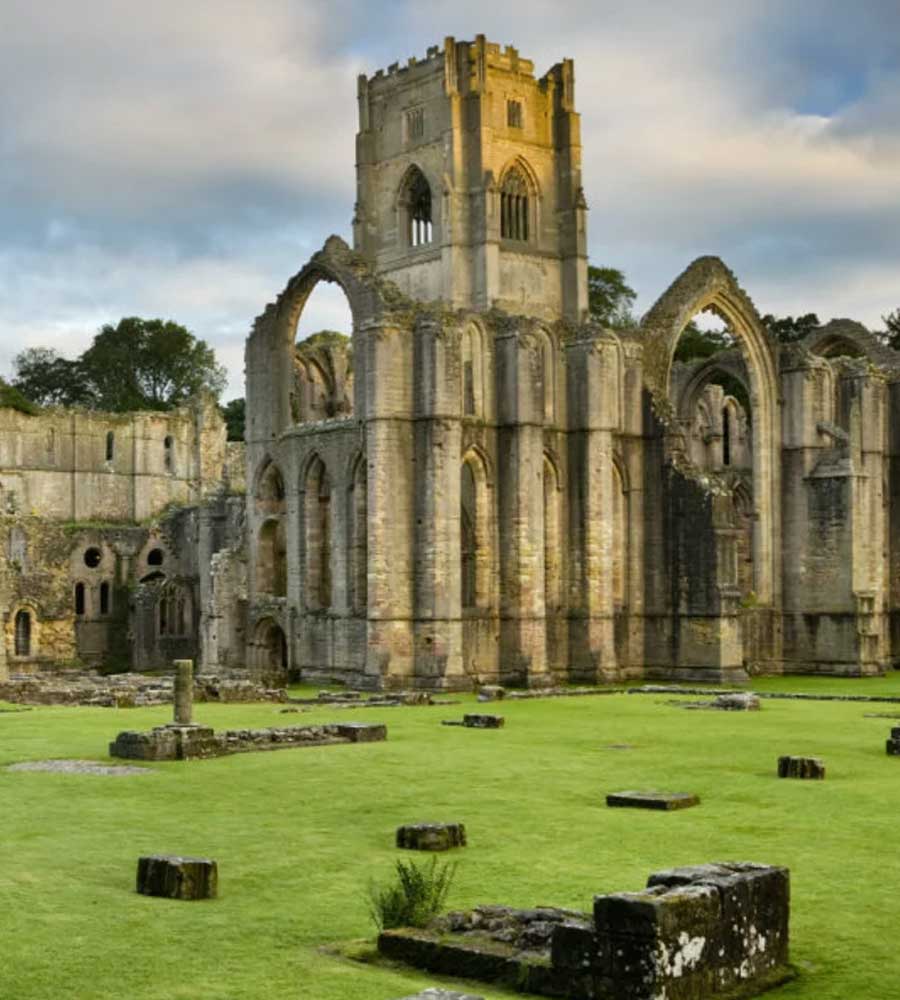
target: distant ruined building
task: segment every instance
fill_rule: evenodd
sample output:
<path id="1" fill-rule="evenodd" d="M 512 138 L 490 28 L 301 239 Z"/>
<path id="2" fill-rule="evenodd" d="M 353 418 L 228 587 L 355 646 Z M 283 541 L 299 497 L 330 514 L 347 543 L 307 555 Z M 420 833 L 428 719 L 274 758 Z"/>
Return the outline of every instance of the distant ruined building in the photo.
<path id="1" fill-rule="evenodd" d="M 487 681 L 531 685 L 645 678 L 738 681 L 757 673 L 878 674 L 900 663 L 900 357 L 851 321 L 833 321 L 795 345 L 776 344 L 730 270 L 715 256 L 697 259 L 672 283 L 633 331 L 605 330 L 587 315 L 586 201 L 581 185 L 581 142 L 572 63 L 567 59 L 536 80 L 531 62 L 478 36 L 472 43 L 447 39 L 421 59 L 360 79 L 354 249 L 333 235 L 258 318 L 247 342 L 246 511 L 197 554 L 178 548 L 196 572 L 195 637 L 203 670 L 235 670 L 275 679 L 339 680 L 361 687 L 465 688 Z M 339 284 L 353 314 L 352 336 L 296 344 L 297 321 L 319 281 Z M 691 319 L 704 310 L 724 319 L 737 346 L 691 364 L 672 363 L 676 342 Z M 12 642 L 21 596 L 5 605 L 8 658 L 17 659 Z M 147 540 L 121 578 L 142 579 Z"/>

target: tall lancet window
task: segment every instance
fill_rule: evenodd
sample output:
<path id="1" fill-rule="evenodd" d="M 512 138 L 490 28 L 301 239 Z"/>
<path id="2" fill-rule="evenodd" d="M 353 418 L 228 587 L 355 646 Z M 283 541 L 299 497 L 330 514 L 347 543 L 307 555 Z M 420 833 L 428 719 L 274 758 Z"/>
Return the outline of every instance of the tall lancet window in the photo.
<path id="1" fill-rule="evenodd" d="M 405 197 L 406 217 L 406 235 L 410 246 L 417 247 L 429 244 L 433 241 L 432 198 L 429 183 L 419 169 L 414 167 L 407 176 Z"/>
<path id="2" fill-rule="evenodd" d="M 522 173 L 517 169 L 512 169 L 507 174 L 503 182 L 501 192 L 501 238 L 527 242 L 529 238 L 529 204 L 528 187 Z"/>

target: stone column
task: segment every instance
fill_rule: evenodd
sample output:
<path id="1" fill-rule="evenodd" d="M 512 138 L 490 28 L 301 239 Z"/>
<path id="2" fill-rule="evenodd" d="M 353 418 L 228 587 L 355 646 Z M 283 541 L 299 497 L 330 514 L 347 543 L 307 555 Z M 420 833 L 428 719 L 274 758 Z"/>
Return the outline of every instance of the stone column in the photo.
<path id="1" fill-rule="evenodd" d="M 175 677 L 174 704 L 174 724 L 178 726 L 187 726 L 192 725 L 193 689 L 193 660 L 175 660 L 174 664 L 176 672 Z"/>

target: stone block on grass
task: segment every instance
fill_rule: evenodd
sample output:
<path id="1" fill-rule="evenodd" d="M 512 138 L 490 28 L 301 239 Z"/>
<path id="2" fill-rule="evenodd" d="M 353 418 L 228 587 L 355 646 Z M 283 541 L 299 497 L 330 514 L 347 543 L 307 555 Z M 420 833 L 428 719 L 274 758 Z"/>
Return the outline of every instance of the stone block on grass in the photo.
<path id="1" fill-rule="evenodd" d="M 781 756 L 778 758 L 777 773 L 779 778 L 790 778 L 820 780 L 825 780 L 825 765 L 821 758 L 813 757 Z"/>
<path id="2" fill-rule="evenodd" d="M 211 859 L 170 855 L 154 855 L 139 858 L 136 885 L 137 892 L 145 895 L 184 900 L 212 899 L 216 897 L 218 876 L 216 861 Z"/>
<path id="3" fill-rule="evenodd" d="M 466 831 L 463 823 L 421 823 L 406 825 L 399 827 L 396 833 L 396 847 L 405 849 L 427 851 L 443 851 L 466 845 Z"/>
<path id="4" fill-rule="evenodd" d="M 493 729 L 498 729 L 503 727 L 505 723 L 505 717 L 489 714 L 480 714 L 470 713 L 463 716 L 463 725 L 468 728 Z"/>
<path id="5" fill-rule="evenodd" d="M 699 796 L 688 793 L 652 791 L 624 791 L 617 793 L 611 793 L 606 796 L 606 805 L 612 807 L 625 807 L 665 811 L 671 811 L 699 805 L 700 801 Z"/>

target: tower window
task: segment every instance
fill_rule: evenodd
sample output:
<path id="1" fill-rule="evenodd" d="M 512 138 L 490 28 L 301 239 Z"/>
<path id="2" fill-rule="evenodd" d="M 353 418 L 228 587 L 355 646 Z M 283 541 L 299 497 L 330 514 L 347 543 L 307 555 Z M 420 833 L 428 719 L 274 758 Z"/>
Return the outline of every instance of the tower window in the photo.
<path id="1" fill-rule="evenodd" d="M 514 169 L 508 173 L 503 183 L 501 191 L 501 238 L 527 242 L 529 238 L 529 205 L 528 188 L 522 175 L 519 171 Z"/>
<path id="2" fill-rule="evenodd" d="M 414 168 L 408 176 L 405 203 L 407 215 L 407 234 L 408 244 L 413 247 L 423 246 L 431 243 L 433 238 L 432 209 L 432 201 L 430 187 L 425 177 L 418 168 Z"/>
<path id="3" fill-rule="evenodd" d="M 106 437 L 106 445 L 105 458 L 107 462 L 113 461 L 115 448 L 115 439 L 114 432 L 108 431 Z"/>
<path id="4" fill-rule="evenodd" d="M 99 596 L 100 600 L 100 615 L 108 615 L 110 612 L 110 584 L 105 581 L 100 584 Z"/>
<path id="5" fill-rule="evenodd" d="M 407 141 L 414 141 L 423 138 L 424 134 L 424 109 L 420 107 L 406 112 L 405 120 L 406 124 L 406 135 Z"/>
<path id="6" fill-rule="evenodd" d="M 74 596 L 75 612 L 76 616 L 83 616 L 85 613 L 85 586 L 83 582 L 77 582 L 75 588 Z"/>
<path id="7" fill-rule="evenodd" d="M 164 459 L 165 469 L 167 473 L 172 473 L 174 464 L 173 457 L 173 440 L 171 436 L 166 436 L 164 440 Z"/>
<path id="8" fill-rule="evenodd" d="M 514 128 L 521 129 L 523 126 L 523 113 L 522 102 L 515 100 L 507 100 L 507 124 L 509 128 Z"/>

